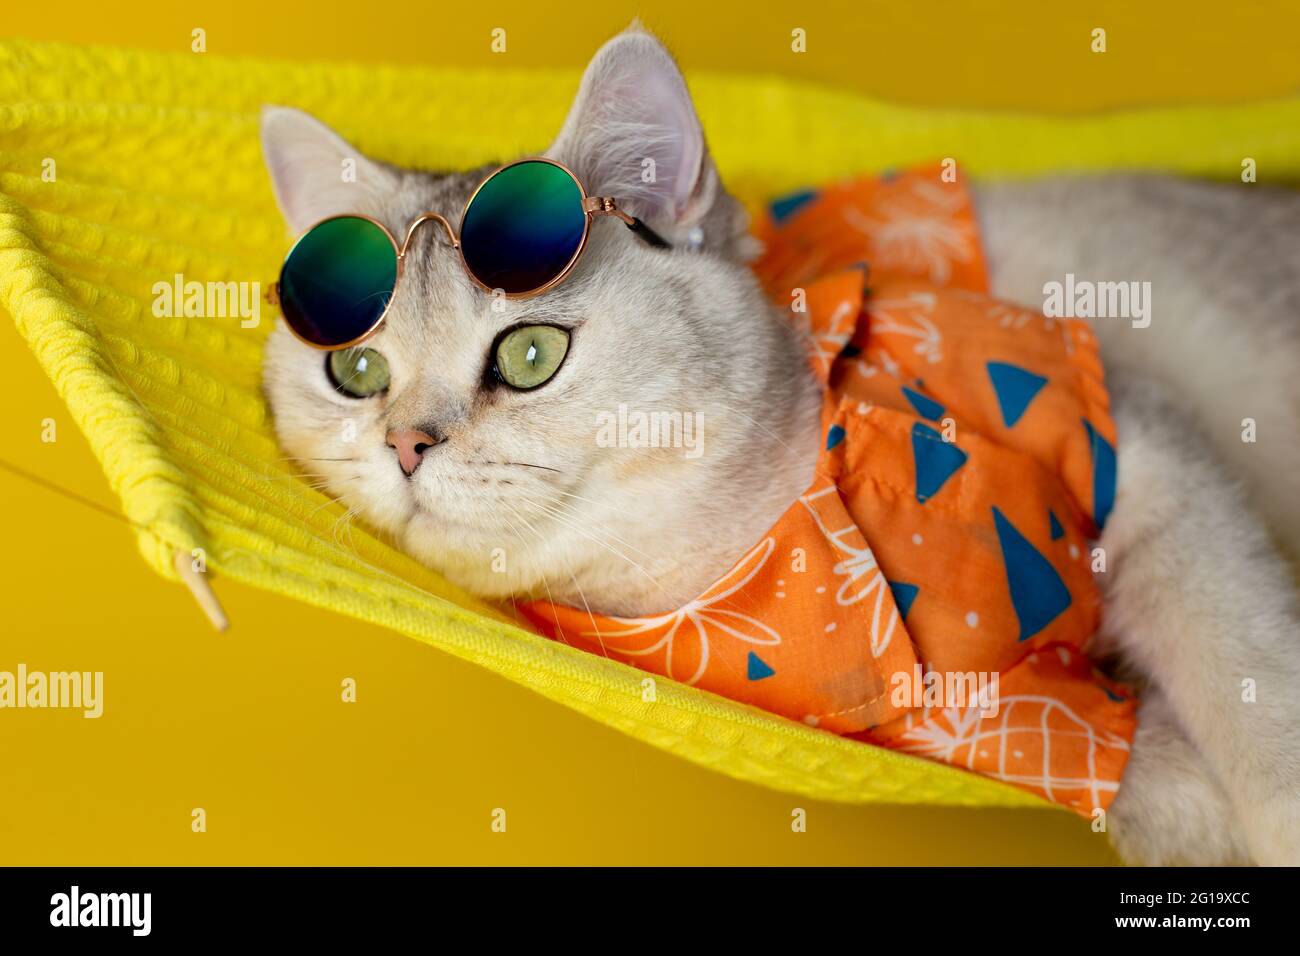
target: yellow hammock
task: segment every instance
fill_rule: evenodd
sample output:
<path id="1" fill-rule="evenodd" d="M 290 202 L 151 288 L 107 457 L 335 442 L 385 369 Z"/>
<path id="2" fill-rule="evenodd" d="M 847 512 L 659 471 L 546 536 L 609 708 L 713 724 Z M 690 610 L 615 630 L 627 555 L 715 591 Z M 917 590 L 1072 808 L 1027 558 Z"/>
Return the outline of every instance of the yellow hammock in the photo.
<path id="1" fill-rule="evenodd" d="M 461 168 L 541 150 L 558 129 L 577 85 L 577 73 L 287 65 L 213 57 L 0 41 L 0 299 L 84 431 L 152 567 L 210 597 L 204 576 L 191 573 L 195 550 L 220 575 L 389 627 L 479 664 L 644 741 L 732 776 L 815 798 L 852 802 L 911 802 L 974 806 L 1045 806 L 1039 798 L 990 779 L 842 739 L 661 679 L 654 702 L 642 700 L 642 671 L 540 638 L 445 582 L 361 528 L 335 535 L 341 508 L 293 477 L 274 439 L 259 383 L 261 346 L 274 318 L 267 308 L 257 328 L 241 329 L 240 318 L 158 318 L 152 312 L 155 282 L 271 282 L 287 242 L 260 158 L 258 108 L 267 102 L 297 105 L 324 119 L 372 156 L 425 168 Z M 699 74 L 691 82 L 719 166 L 731 187 L 749 202 L 834 178 L 953 155 L 974 175 L 1009 176 L 1059 169 L 1156 168 L 1234 179 L 1250 157 L 1267 180 L 1296 179 L 1300 169 L 1300 99 L 1229 107 L 1145 110 L 1070 118 L 901 108 L 801 83 L 767 78 Z"/>

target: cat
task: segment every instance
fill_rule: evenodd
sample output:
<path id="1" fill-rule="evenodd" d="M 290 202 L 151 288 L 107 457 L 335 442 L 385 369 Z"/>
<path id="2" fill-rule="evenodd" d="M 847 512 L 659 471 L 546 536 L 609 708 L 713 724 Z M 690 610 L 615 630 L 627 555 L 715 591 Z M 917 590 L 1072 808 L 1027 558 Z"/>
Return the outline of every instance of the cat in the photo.
<path id="1" fill-rule="evenodd" d="M 322 478 L 324 487 L 417 559 L 474 593 L 493 599 L 542 597 L 608 614 L 636 616 L 681 606 L 726 571 L 806 488 L 818 452 L 821 391 L 805 362 L 800 330 L 766 300 L 747 263 L 756 252 L 742 205 L 724 189 L 680 71 L 658 39 L 635 27 L 602 46 L 586 70 L 574 105 L 547 155 L 574 169 L 592 194 L 613 195 L 673 244 L 668 252 L 633 240 L 614 224 L 596 221 L 585 257 L 569 280 L 535 299 L 497 300 L 477 289 L 435 229 L 417 235 L 382 332 L 365 344 L 386 357 L 391 383 L 380 396 L 356 400 L 334 387 L 323 357 L 278 323 L 266 346 L 265 386 L 282 446 Z M 1144 685 L 1138 731 L 1107 830 L 1123 859 L 1142 864 L 1300 864 L 1300 611 L 1283 549 L 1300 549 L 1300 511 L 1293 503 L 1300 468 L 1300 195 L 1258 186 L 1226 186 L 1144 175 L 973 186 L 994 295 L 1040 309 L 1046 283 L 1067 276 L 1152 280 L 1156 318 L 1148 329 L 1115 320 L 1097 320 L 1118 431 L 1119 491 L 1100 543 L 1107 553 L 1104 625 L 1091 651 Z M 454 217 L 488 169 L 446 175 L 409 171 L 366 158 L 321 123 L 296 109 L 266 107 L 262 122 L 263 149 L 280 209 L 295 234 L 330 214 L 367 213 L 398 235 L 426 209 Z M 709 452 L 694 461 L 671 449 L 600 447 L 593 439 L 593 410 L 620 406 L 704 411 Z M 539 389 L 518 392 L 490 378 L 488 353 L 499 332 L 524 321 L 569 329 L 572 343 L 561 372 Z M 435 433 L 439 440 L 405 449 L 404 467 L 386 436 L 401 431 Z M 1241 441 L 1246 418 L 1257 421 L 1259 441 Z M 340 181 L 345 159 L 357 161 L 356 182 Z M 505 543 L 511 552 L 504 569 L 489 557 Z M 656 163 L 653 183 L 640 176 L 646 157 Z M 1256 701 L 1242 702 L 1246 678 L 1255 682 Z"/>

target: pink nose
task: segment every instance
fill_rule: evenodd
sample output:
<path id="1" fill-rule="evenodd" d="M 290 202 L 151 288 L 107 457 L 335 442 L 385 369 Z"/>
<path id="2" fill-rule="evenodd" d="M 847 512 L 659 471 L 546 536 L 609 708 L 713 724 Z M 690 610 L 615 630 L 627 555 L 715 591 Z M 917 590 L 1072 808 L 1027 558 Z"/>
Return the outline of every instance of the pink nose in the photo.
<path id="1" fill-rule="evenodd" d="M 385 443 L 396 450 L 400 466 L 406 476 L 411 476 L 419 465 L 425 452 L 443 440 L 434 437 L 423 431 L 408 429 L 388 431 Z"/>

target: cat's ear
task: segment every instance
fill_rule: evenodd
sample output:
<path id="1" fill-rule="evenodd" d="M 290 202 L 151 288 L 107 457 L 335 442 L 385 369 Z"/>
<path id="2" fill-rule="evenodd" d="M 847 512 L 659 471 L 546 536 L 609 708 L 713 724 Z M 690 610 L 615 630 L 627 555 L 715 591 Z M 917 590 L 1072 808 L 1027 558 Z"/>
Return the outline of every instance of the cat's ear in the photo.
<path id="1" fill-rule="evenodd" d="M 381 196 L 397 187 L 397 175 L 390 170 L 368 159 L 328 127 L 305 112 L 286 107 L 269 106 L 262 108 L 261 135 L 264 157 L 281 212 L 293 231 L 301 232 L 325 217 L 352 212 L 374 214 Z"/>
<path id="2" fill-rule="evenodd" d="M 706 217 L 721 190 L 700 123 L 681 72 L 661 42 L 636 26 L 605 43 L 588 65 L 568 117 L 547 155 L 576 171 L 590 194 L 615 197 L 620 206 L 666 232 L 669 238 L 681 238 Z"/>

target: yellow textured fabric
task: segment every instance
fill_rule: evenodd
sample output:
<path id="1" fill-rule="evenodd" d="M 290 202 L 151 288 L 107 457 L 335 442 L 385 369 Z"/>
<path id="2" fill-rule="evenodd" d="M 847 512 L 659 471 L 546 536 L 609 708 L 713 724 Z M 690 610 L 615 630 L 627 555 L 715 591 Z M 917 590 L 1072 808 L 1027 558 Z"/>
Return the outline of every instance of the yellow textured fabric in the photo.
<path id="1" fill-rule="evenodd" d="M 173 555 L 202 547 L 209 567 L 222 575 L 399 630 L 483 666 L 641 739 L 723 773 L 809 796 L 851 802 L 925 802 L 982 806 L 1046 806 L 1039 798 L 982 777 L 839 738 L 660 679 L 655 702 L 642 701 L 642 672 L 538 637 L 418 566 L 378 538 L 340 521 L 343 511 L 293 475 L 276 444 L 260 389 L 260 349 L 273 317 L 267 308 L 257 329 L 241 329 L 239 319 L 154 317 L 152 286 L 179 273 L 191 281 L 272 282 L 287 241 L 262 165 L 257 137 L 258 107 L 268 102 L 298 105 L 323 118 L 372 155 L 403 164 L 450 169 L 539 150 L 558 127 L 577 84 L 576 72 L 467 72 L 274 64 L 209 57 L 5 42 L 0 43 L 0 298 L 88 437 L 152 567 L 174 579 Z M 750 201 L 804 184 L 954 155 L 969 172 L 993 176 L 1062 168 L 1159 167 L 1229 178 L 1252 156 L 1269 178 L 1300 178 L 1300 100 L 1192 110 L 1154 110 L 1081 118 L 928 111 L 882 105 L 860 97 L 778 80 L 704 75 L 691 80 L 717 160 L 730 185 Z"/>

